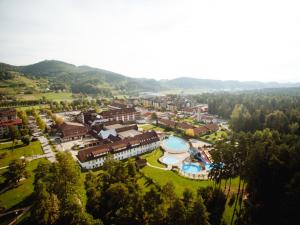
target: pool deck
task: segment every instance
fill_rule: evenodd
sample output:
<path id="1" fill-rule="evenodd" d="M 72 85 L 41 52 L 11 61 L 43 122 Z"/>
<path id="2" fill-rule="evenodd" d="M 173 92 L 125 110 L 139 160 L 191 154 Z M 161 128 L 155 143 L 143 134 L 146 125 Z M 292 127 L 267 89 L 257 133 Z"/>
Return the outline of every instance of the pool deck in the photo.
<path id="1" fill-rule="evenodd" d="M 151 167 L 163 170 L 170 170 L 174 167 L 173 166 L 178 168 L 178 174 L 181 176 L 186 177 L 190 179 L 203 180 L 207 180 L 208 178 L 209 171 L 205 169 L 200 171 L 196 173 L 188 173 L 183 171 L 182 169 L 183 161 L 188 158 L 190 157 L 190 153 L 186 151 L 184 152 L 173 151 L 166 147 L 163 142 L 161 142 L 161 146 L 164 151 L 164 155 L 158 159 L 160 162 L 167 166 L 167 168 L 161 168 L 148 164 Z M 210 145 L 211 144 L 207 143 L 193 139 L 192 138 L 191 142 L 192 146 L 198 148 L 198 147 L 203 148 L 204 146 L 209 147 Z M 166 158 L 167 157 L 176 158 L 177 160 L 176 162 L 172 163 L 168 163 L 164 162 L 164 158 Z M 189 146 L 188 142 L 186 144 Z"/>

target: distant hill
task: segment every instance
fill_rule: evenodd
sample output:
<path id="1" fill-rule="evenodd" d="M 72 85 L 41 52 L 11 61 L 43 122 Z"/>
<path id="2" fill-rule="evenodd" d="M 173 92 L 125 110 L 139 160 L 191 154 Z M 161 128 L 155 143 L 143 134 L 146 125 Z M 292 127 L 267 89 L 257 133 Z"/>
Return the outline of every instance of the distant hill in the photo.
<path id="1" fill-rule="evenodd" d="M 185 77 L 175 78 L 177 79 L 167 80 L 162 80 L 160 81 L 161 85 L 162 85 L 171 89 L 177 88 L 185 90 L 188 89 L 192 89 L 215 90 L 246 90 L 259 89 L 270 88 L 291 87 L 300 87 L 300 83 L 288 83 L 282 84 L 284 83 L 270 82 L 247 81 L 241 82 L 242 81 L 228 80 L 219 80 L 205 79 L 201 79 Z"/>
<path id="2" fill-rule="evenodd" d="M 141 91 L 157 91 L 161 89 L 158 82 L 154 80 L 150 80 L 146 82 L 142 79 L 138 79 L 127 77 L 123 75 L 106 70 L 85 66 L 78 66 L 60 61 L 54 60 L 46 60 L 35 64 L 24 66 L 12 66 L 4 63 L 0 63 L 0 68 L 4 71 L 16 71 L 32 78 L 47 78 L 51 85 L 51 89 L 70 89 L 76 93 L 80 92 L 90 94 L 95 94 L 97 93 L 105 95 L 110 95 L 116 92 L 119 93 L 137 93 Z"/>
<path id="3" fill-rule="evenodd" d="M 300 87 L 300 83 L 285 83 L 285 84 L 273 82 L 263 83 L 265 82 L 244 82 L 229 80 L 223 80 L 199 79 L 187 77 L 182 77 L 169 80 L 159 80 L 140 78 L 132 78 L 124 75 L 101 69 L 85 66 L 78 66 L 60 61 L 54 60 L 46 60 L 31 65 L 23 66 L 16 66 L 0 63 L 0 72 L 3 73 L 9 71 L 19 72 L 32 79 L 39 78 L 48 79 L 50 84 L 50 88 L 54 90 L 59 89 L 69 89 L 76 93 L 81 92 L 83 93 L 94 94 L 98 93 L 106 95 L 111 95 L 115 93 L 127 93 L 131 94 L 141 92 L 150 91 L 154 92 L 170 90 L 182 90 L 186 91 L 191 89 L 196 90 L 210 91 L 227 90 L 248 90 L 268 88 L 296 87 Z"/>

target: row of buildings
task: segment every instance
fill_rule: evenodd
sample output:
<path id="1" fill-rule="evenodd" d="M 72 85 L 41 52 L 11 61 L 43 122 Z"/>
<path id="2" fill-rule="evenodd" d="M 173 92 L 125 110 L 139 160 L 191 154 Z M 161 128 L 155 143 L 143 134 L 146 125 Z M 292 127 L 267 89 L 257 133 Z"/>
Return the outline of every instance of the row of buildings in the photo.
<path id="1" fill-rule="evenodd" d="M 78 161 L 82 168 L 87 169 L 92 169 L 103 165 L 107 155 L 112 155 L 113 158 L 120 160 L 139 155 L 157 148 L 160 144 L 160 140 L 155 131 L 145 132 L 139 131 L 135 121 L 140 118 L 139 113 L 133 108 L 122 107 L 113 107 L 109 110 L 98 113 L 93 110 L 82 112 L 76 116 L 77 122 L 65 122 L 56 128 L 55 133 L 58 135 L 61 142 L 65 142 L 85 138 L 91 137 L 91 140 L 86 142 L 83 146 L 78 146 L 83 149 L 79 151 L 77 157 Z"/>
<path id="2" fill-rule="evenodd" d="M 148 108 L 152 108 L 158 110 L 176 111 L 181 110 L 185 108 L 189 108 L 194 106 L 195 104 L 193 101 L 185 97 L 181 96 L 158 96 L 154 97 L 152 96 L 148 96 L 150 97 L 145 97 L 141 99 L 141 103 L 144 107 Z"/>
<path id="3" fill-rule="evenodd" d="M 202 125 L 200 126 L 196 126 L 192 124 L 185 122 L 178 122 L 171 120 L 162 118 L 158 120 L 158 124 L 164 127 L 180 130 L 186 134 L 190 136 L 196 137 L 197 136 L 201 136 L 208 133 L 215 132 L 219 130 L 219 128 L 218 124 L 215 123 Z"/>
<path id="4" fill-rule="evenodd" d="M 1 108 L 0 111 L 0 137 L 2 138 L 9 135 L 9 127 L 12 126 L 19 128 L 22 126 L 22 121 L 21 119 L 17 117 L 17 112 L 15 108 Z"/>

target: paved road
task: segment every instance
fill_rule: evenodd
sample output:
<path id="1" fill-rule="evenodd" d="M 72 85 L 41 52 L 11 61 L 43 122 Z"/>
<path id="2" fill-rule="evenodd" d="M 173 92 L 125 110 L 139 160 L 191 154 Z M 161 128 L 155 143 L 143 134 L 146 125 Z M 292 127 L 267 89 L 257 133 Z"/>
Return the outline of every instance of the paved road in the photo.
<path id="1" fill-rule="evenodd" d="M 46 158 L 51 162 L 52 162 L 56 161 L 55 154 L 52 150 L 48 140 L 40 131 L 36 123 L 37 122 L 32 120 L 30 123 L 34 130 L 35 131 L 34 135 L 37 136 L 38 140 L 40 141 L 44 154 L 42 155 L 29 157 L 29 160 L 33 160 L 39 158 Z"/>
<path id="2" fill-rule="evenodd" d="M 43 151 L 45 156 L 43 157 L 45 157 L 51 162 L 52 162 L 56 161 L 54 152 L 52 151 L 51 147 L 47 138 L 43 136 L 39 136 L 38 139 L 40 142 L 42 146 Z"/>

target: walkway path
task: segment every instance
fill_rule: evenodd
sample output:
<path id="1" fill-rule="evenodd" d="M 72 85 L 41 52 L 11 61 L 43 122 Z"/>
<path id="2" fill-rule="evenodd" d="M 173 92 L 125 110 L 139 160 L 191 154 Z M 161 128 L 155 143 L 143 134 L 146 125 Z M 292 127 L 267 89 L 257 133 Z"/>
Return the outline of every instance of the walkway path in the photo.
<path id="1" fill-rule="evenodd" d="M 37 137 L 41 144 L 44 154 L 45 155 L 41 155 L 40 158 L 46 158 L 51 162 L 52 162 L 56 161 L 55 154 L 52 150 L 51 145 L 50 147 L 49 142 L 47 138 L 42 134 L 41 135 L 40 129 L 39 129 L 35 120 L 31 120 L 30 122 L 34 129 L 35 130 L 38 132 L 33 135 L 39 136 Z M 31 160 L 35 159 L 37 158 L 33 158 Z"/>
<path id="2" fill-rule="evenodd" d="M 56 161 L 54 152 L 52 150 L 48 140 L 45 136 L 39 136 L 38 139 L 40 142 L 41 143 L 45 158 L 46 158 L 51 162 L 52 162 Z"/>
<path id="3" fill-rule="evenodd" d="M 171 170 L 170 166 L 166 167 L 168 168 L 163 168 L 151 165 L 148 161 L 147 164 L 147 165 L 153 168 L 159 169 L 162 170 Z"/>
<path id="4" fill-rule="evenodd" d="M 1 167 L 0 170 L 8 168 L 8 166 L 4 166 L 6 167 Z"/>

